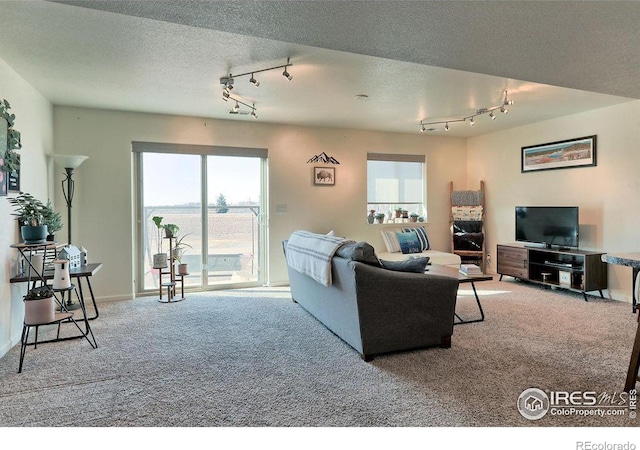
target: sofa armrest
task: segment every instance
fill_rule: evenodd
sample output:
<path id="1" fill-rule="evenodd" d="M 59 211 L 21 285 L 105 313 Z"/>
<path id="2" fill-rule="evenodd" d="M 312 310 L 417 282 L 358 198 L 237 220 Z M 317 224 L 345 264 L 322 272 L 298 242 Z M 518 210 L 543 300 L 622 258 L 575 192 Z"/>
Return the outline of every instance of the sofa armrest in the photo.
<path id="1" fill-rule="evenodd" d="M 375 348 L 377 352 L 383 352 L 386 346 L 397 347 L 397 342 L 404 342 L 406 348 L 415 348 L 431 345 L 440 345 L 442 340 L 452 335 L 458 282 L 456 278 L 426 273 L 410 273 L 393 271 L 375 267 L 352 261 L 356 279 L 358 308 L 363 339 L 364 354 L 370 353 L 367 348 Z"/>

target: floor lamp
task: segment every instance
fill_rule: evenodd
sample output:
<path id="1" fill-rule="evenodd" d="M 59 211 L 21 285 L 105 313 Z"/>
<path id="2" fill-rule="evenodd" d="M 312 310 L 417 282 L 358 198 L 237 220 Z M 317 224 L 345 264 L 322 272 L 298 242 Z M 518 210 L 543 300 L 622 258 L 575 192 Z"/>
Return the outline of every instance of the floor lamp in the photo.
<path id="1" fill-rule="evenodd" d="M 73 171 L 83 163 L 89 157 L 82 155 L 54 155 L 53 157 L 55 162 L 61 167 L 65 169 L 66 173 L 65 178 L 62 182 L 62 188 L 67 207 L 67 225 L 68 237 L 67 244 L 71 246 L 72 240 L 71 212 L 72 206 L 72 202 L 74 194 L 74 187 L 75 183 L 72 177 Z"/>
<path id="2" fill-rule="evenodd" d="M 62 188 L 67 207 L 67 226 L 68 236 L 67 245 L 71 245 L 72 241 L 72 218 L 71 214 L 73 197 L 75 188 L 75 183 L 72 177 L 74 169 L 80 166 L 89 157 L 82 155 L 52 155 L 56 164 L 65 169 L 65 178 L 62 182 Z M 72 303 L 70 291 L 69 293 L 67 303 L 67 309 L 76 309 L 76 305 Z"/>

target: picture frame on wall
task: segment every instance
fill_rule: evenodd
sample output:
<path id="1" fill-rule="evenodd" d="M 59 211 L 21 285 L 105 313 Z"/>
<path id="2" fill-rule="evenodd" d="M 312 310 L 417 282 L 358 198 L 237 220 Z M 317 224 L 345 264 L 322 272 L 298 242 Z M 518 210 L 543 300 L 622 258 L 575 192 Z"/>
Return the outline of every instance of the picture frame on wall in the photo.
<path id="1" fill-rule="evenodd" d="M 596 166 L 596 135 L 524 147 L 521 148 L 521 173 L 538 171 L 580 167 L 585 167 Z"/>
<path id="2" fill-rule="evenodd" d="M 335 167 L 314 167 L 313 177 L 313 181 L 314 185 L 335 185 Z"/>
<path id="3" fill-rule="evenodd" d="M 5 175 L 7 179 L 7 190 L 10 192 L 20 192 L 20 168 L 14 173 L 6 173 Z M 17 155 L 18 160 L 20 163 L 20 155 Z"/>
<path id="4" fill-rule="evenodd" d="M 0 196 L 7 196 L 8 190 L 8 173 L 5 172 L 0 170 Z M 0 164 L 1 166 L 4 162 L 1 158 L 0 160 Z"/>

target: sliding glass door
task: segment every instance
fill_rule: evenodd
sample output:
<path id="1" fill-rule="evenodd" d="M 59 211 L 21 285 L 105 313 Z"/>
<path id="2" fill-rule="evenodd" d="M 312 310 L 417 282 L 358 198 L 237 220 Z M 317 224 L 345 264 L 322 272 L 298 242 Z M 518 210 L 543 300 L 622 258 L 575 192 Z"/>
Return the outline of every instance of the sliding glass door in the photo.
<path id="1" fill-rule="evenodd" d="M 158 289 L 158 270 L 152 267 L 152 255 L 159 252 L 169 253 L 168 239 L 159 236 L 153 217 L 162 217 L 162 224 L 176 224 L 179 228 L 178 239 L 184 246 L 180 262 L 188 264 L 189 275 L 185 277 L 185 288 L 236 287 L 259 285 L 263 284 L 264 264 L 265 230 L 263 224 L 264 183 L 267 158 L 258 155 L 238 156 L 207 154 L 211 147 L 197 148 L 202 154 L 170 153 L 171 147 L 162 146 L 160 151 L 154 151 L 153 144 L 141 143 L 146 145 L 135 146 L 138 180 L 138 216 L 140 224 L 138 235 L 138 293 Z"/>

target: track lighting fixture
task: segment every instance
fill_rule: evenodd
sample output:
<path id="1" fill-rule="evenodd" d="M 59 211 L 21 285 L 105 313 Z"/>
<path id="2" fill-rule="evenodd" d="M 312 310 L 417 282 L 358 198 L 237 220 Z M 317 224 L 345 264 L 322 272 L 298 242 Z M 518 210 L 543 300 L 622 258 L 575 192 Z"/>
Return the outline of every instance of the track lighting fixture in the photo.
<path id="1" fill-rule="evenodd" d="M 488 108 L 481 108 L 475 111 L 476 113 L 462 118 L 424 123 L 424 119 L 420 121 L 420 127 L 419 131 L 422 133 L 426 131 L 435 131 L 438 129 L 434 127 L 425 128 L 428 125 L 440 125 L 444 124 L 444 130 L 449 132 L 451 123 L 469 121 L 470 126 L 475 126 L 475 117 L 489 113 L 488 114 L 492 121 L 496 119 L 495 111 L 499 110 L 506 115 L 510 109 L 506 107 L 514 104 L 514 102 L 508 98 L 507 89 L 504 92 L 504 97 L 501 105 Z"/>
<path id="2" fill-rule="evenodd" d="M 290 80 L 294 77 L 287 71 L 288 67 L 292 65 L 288 57 L 286 64 L 267 68 L 264 69 L 254 70 L 250 72 L 235 74 L 230 73 L 227 77 L 220 78 L 220 84 L 224 86 L 223 90 L 224 89 L 230 92 L 233 88 L 235 79 L 246 76 L 250 76 L 249 82 L 257 87 L 260 85 L 260 82 L 255 79 L 255 74 L 257 73 L 284 68 L 283 76 Z"/>
<path id="3" fill-rule="evenodd" d="M 255 103 L 251 104 L 246 103 L 239 99 L 234 97 L 227 97 L 236 103 L 229 112 L 229 114 L 238 115 L 250 115 L 256 119 L 257 119 L 257 115 L 256 110 Z M 240 104 L 250 109 L 252 112 L 244 111 L 240 111 Z"/>
<path id="4" fill-rule="evenodd" d="M 283 74 L 288 80 L 292 80 L 293 76 L 287 70 L 292 64 L 288 57 L 286 64 L 239 74 L 235 74 L 229 73 L 229 75 L 219 79 L 220 84 L 223 86 L 222 99 L 227 102 L 230 99 L 236 102 L 235 106 L 228 112 L 231 114 L 249 114 L 256 119 L 258 118 L 254 102 L 253 106 L 245 103 L 234 97 L 231 97 L 231 92 L 234 87 L 234 83 L 235 79 L 245 76 L 250 76 L 249 81 L 253 86 L 258 87 L 261 83 L 255 79 L 255 74 L 266 71 L 284 68 Z M 239 105 L 243 105 L 251 109 L 251 113 L 241 113 Z"/>
<path id="5" fill-rule="evenodd" d="M 290 81 L 291 81 L 293 77 L 287 70 L 287 66 L 285 66 L 285 68 L 282 74 L 285 77 Z"/>

